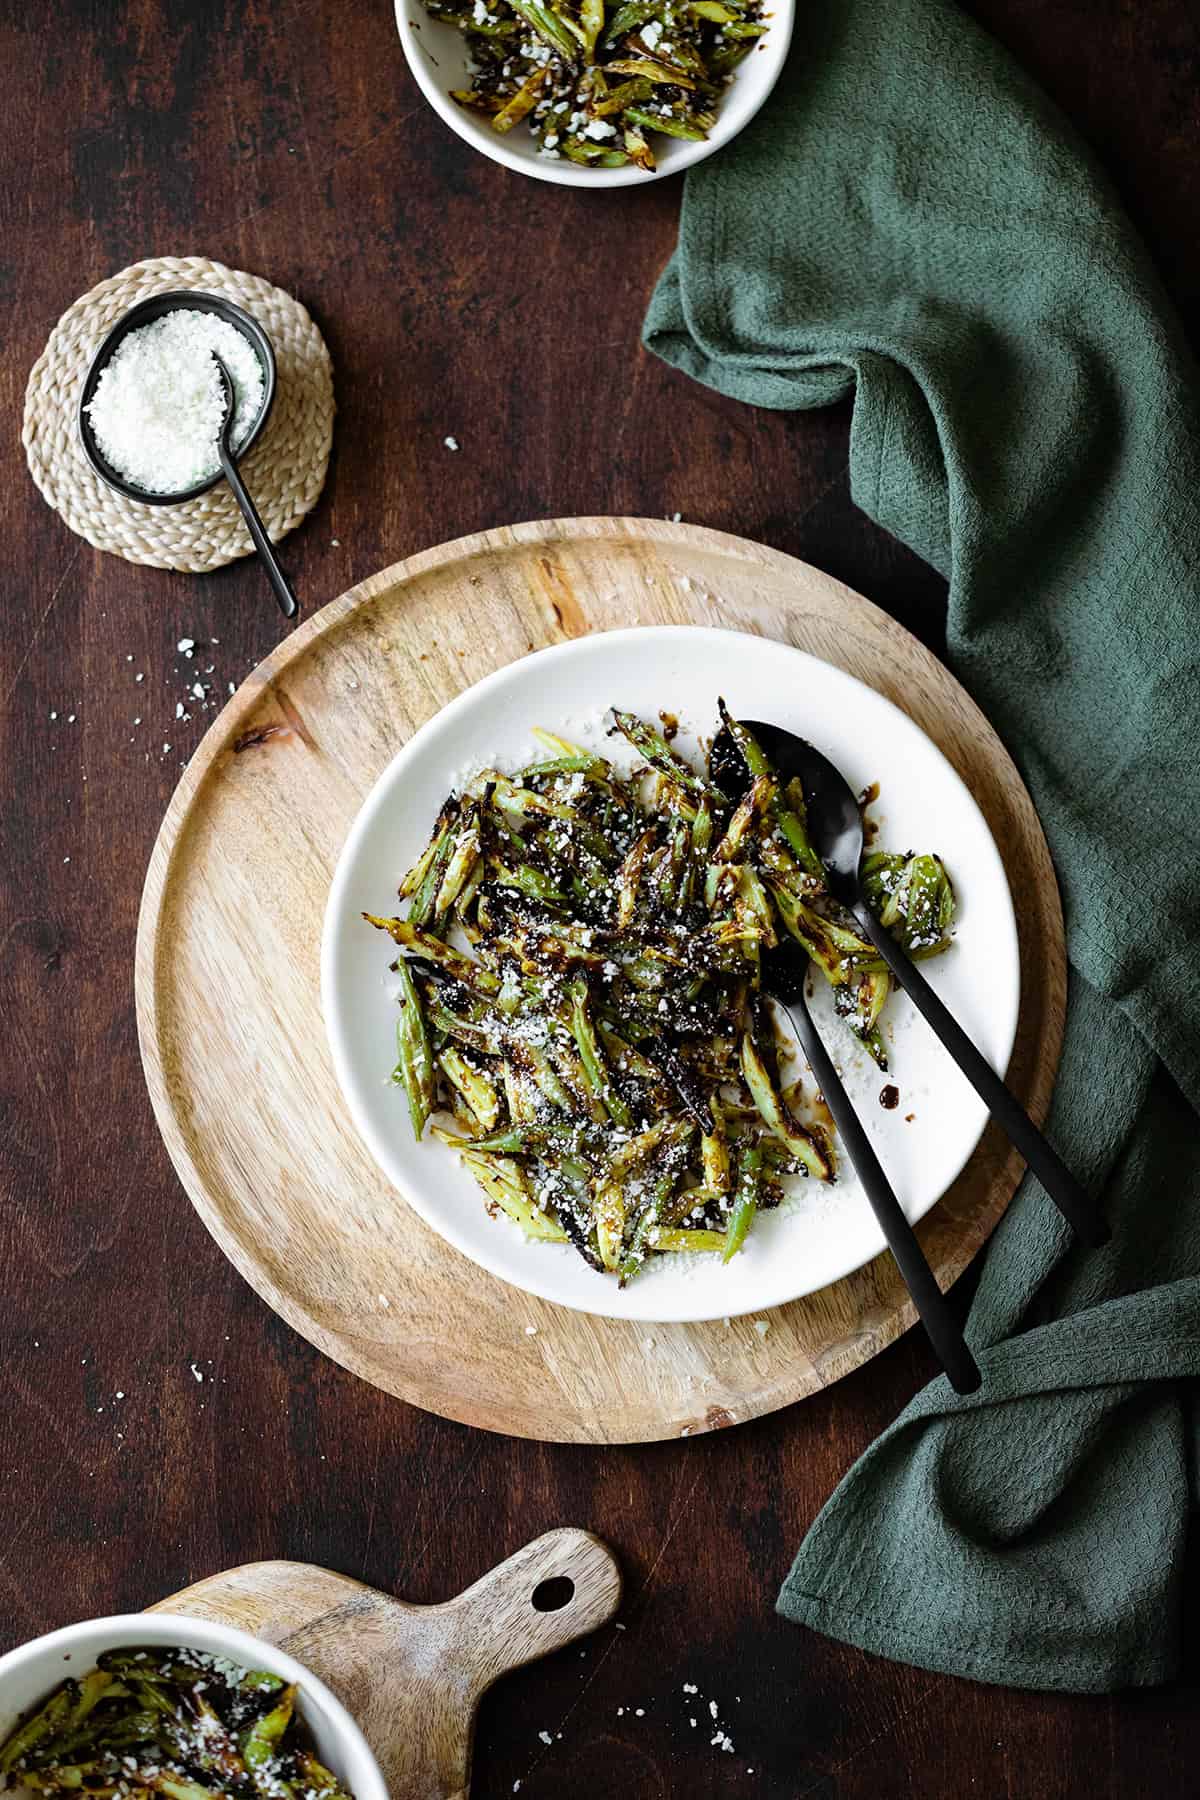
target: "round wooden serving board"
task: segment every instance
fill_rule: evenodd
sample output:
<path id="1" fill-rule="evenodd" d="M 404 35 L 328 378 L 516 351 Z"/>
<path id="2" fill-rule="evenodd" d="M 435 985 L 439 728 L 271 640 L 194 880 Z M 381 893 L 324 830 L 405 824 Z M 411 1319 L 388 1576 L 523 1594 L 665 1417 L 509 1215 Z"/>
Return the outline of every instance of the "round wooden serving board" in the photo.
<path id="1" fill-rule="evenodd" d="M 345 1115 L 326 1046 L 319 999 L 319 953 L 326 893 L 349 826 L 376 776 L 418 726 L 470 683 L 530 651 L 590 631 L 661 622 L 714 625 L 782 639 L 842 667 L 896 701 L 950 758 L 980 804 L 1005 860 L 1020 929 L 1023 1006 L 1009 1078 L 1035 1119 L 1045 1117 L 1060 1049 L 1066 977 L 1061 911 L 1049 854 L 1031 801 L 1008 755 L 977 707 L 934 656 L 872 604 L 807 564 L 729 535 L 666 522 L 606 518 L 539 522 L 478 535 L 427 552 L 371 578 L 311 618 L 253 673 L 207 732 L 174 794 L 150 862 L 139 925 L 135 986 L 142 1055 L 156 1116 L 177 1172 L 211 1233 L 258 1294 L 317 1346 L 373 1383 L 423 1408 L 499 1432 L 561 1441 L 632 1442 L 696 1433 L 769 1412 L 837 1379 L 888 1345 L 915 1317 L 890 1256 L 771 1316 L 764 1336 L 753 1322 L 652 1326 L 574 1314 L 511 1289 L 449 1248 L 386 1183 Z M 967 1169 L 918 1230 L 943 1287 L 955 1279 L 986 1239 L 1012 1196 L 1022 1164 L 991 1126 Z"/>
<path id="2" fill-rule="evenodd" d="M 463 1593 L 443 1605 L 413 1606 L 320 1567 L 284 1561 L 251 1564 L 211 1577 L 149 1609 L 193 1616 L 248 1632 L 286 1651 L 330 1687 L 361 1727 L 380 1765 L 392 1800 L 466 1800 L 475 1714 L 479 1698 L 501 1675 L 567 1645 L 611 1619 L 620 1601 L 622 1576 L 607 1546 L 583 1530 L 562 1527 L 528 1544 Z"/>

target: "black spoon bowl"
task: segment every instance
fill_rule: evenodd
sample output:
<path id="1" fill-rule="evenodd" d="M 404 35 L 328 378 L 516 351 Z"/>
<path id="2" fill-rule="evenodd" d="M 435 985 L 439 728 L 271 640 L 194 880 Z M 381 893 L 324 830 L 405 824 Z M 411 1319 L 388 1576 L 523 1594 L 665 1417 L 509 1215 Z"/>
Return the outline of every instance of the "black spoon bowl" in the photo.
<path id="1" fill-rule="evenodd" d="M 276 364 L 271 341 L 262 326 L 242 308 L 220 296 L 191 290 L 176 290 L 155 295 L 137 304 L 119 318 L 98 346 L 81 387 L 77 416 L 81 445 L 94 471 L 113 489 L 129 499 L 148 505 L 177 505 L 203 496 L 224 478 L 219 466 L 209 477 L 185 490 L 172 492 L 148 491 L 129 482 L 115 470 L 100 451 L 88 411 L 103 373 L 120 343 L 131 333 L 172 312 L 183 310 L 210 314 L 233 326 L 249 341 L 259 361 L 263 379 L 263 399 L 248 434 L 239 447 L 238 456 L 244 456 L 260 438 L 272 410 L 277 384 Z"/>
<path id="2" fill-rule="evenodd" d="M 898 986 L 905 991 L 1083 1243 L 1094 1248 L 1108 1241 L 1110 1230 L 1093 1201 L 890 932 L 877 921 L 867 902 L 860 871 L 865 839 L 858 799 L 838 768 L 804 738 L 767 723 L 749 720 L 745 723 L 784 782 L 798 777 L 805 795 L 809 840 L 823 867 L 829 893 L 849 911 L 887 965 Z M 741 762 L 741 754 L 728 731 L 721 731 L 713 746 L 714 779 L 723 782 L 732 757 Z M 744 763 L 740 764 L 742 791 L 748 783 Z"/>
<path id="3" fill-rule="evenodd" d="M 806 989 L 810 959 L 796 940 L 787 938 L 761 954 L 762 985 L 773 1000 L 786 1011 L 815 1080 L 837 1128 L 844 1149 L 859 1178 L 930 1341 L 953 1387 L 962 1394 L 974 1392 L 981 1386 L 981 1373 L 963 1338 L 962 1331 L 936 1279 L 809 1013 Z M 727 796 L 736 803 L 750 780 L 741 754 L 728 731 L 722 731 L 714 742 L 709 760 L 709 774 Z M 751 726 L 766 755 L 774 761 L 770 727 Z"/>

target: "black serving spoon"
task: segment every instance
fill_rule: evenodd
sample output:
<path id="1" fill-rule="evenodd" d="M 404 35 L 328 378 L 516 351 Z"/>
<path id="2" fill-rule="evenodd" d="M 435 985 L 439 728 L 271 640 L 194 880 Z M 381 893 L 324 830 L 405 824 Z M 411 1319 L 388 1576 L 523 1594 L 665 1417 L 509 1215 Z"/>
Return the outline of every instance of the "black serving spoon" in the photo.
<path id="1" fill-rule="evenodd" d="M 904 951 L 873 914 L 866 900 L 860 869 L 865 837 L 857 797 L 838 769 L 806 740 L 778 727 L 748 719 L 746 724 L 783 782 L 799 777 L 805 795 L 809 840 L 824 869 L 828 890 L 853 916 L 888 967 L 1057 1206 L 1085 1244 L 1094 1248 L 1109 1240 L 1110 1231 L 1098 1208 Z M 713 744 L 713 755 L 721 764 L 741 755 L 729 734 L 723 730 Z"/>
<path id="2" fill-rule="evenodd" d="M 802 947 L 790 937 L 762 952 L 761 971 L 764 990 L 787 1012 L 810 1069 L 837 1128 L 846 1153 L 859 1178 L 934 1349 L 952 1386 L 960 1393 L 975 1392 L 981 1385 L 981 1373 L 963 1338 L 962 1331 L 928 1263 L 809 1013 L 806 994 L 809 959 Z M 733 802 L 740 799 L 750 781 L 741 753 L 727 731 L 720 732 L 709 759 L 710 775 Z M 758 737 L 760 727 L 750 726 Z"/>
<path id="3" fill-rule="evenodd" d="M 213 353 L 224 392 L 225 414 L 217 446 L 222 473 L 234 494 L 257 552 L 264 566 L 284 616 L 291 619 L 298 613 L 298 603 L 289 581 L 277 558 L 274 548 L 238 469 L 232 446 L 236 409 L 235 389 L 229 371 L 219 356 Z"/>

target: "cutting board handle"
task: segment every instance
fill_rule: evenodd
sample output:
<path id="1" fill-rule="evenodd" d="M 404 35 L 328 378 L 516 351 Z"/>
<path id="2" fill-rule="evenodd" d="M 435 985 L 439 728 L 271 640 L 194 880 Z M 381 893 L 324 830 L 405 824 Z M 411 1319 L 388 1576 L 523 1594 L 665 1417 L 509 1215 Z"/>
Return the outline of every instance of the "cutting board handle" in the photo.
<path id="1" fill-rule="evenodd" d="M 455 1646 L 464 1671 L 469 1671 L 476 1694 L 481 1694 L 502 1674 L 559 1649 L 605 1623 L 616 1612 L 621 1596 L 621 1574 L 615 1557 L 599 1539 L 579 1528 L 560 1528 L 547 1533 L 523 1547 L 442 1608 L 443 1617 L 453 1622 Z"/>

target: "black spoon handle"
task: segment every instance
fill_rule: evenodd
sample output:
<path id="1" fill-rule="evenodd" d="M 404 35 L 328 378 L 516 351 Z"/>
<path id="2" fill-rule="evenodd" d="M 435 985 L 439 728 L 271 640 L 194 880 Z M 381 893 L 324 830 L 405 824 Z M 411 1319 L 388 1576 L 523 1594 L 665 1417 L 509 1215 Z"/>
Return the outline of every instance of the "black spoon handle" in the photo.
<path id="1" fill-rule="evenodd" d="M 954 1018 L 915 965 L 861 900 L 853 906 L 854 914 L 889 967 L 899 986 L 906 992 L 1059 1209 L 1088 1247 L 1096 1247 L 1108 1241 L 1111 1231 L 1093 1201 L 988 1062 Z"/>
<path id="2" fill-rule="evenodd" d="M 980 1372 L 912 1229 L 877 1158 L 869 1138 L 845 1090 L 803 1001 L 788 1013 L 810 1067 L 836 1125 L 845 1150 L 861 1182 L 919 1314 L 933 1348 L 956 1392 L 975 1392 L 981 1384 Z"/>
<path id="3" fill-rule="evenodd" d="M 290 619 L 295 617 L 298 611 L 298 603 L 289 581 L 276 556 L 274 548 L 233 458 L 221 442 L 219 452 L 223 473 L 233 491 L 258 554 L 264 565 L 284 616 Z"/>

